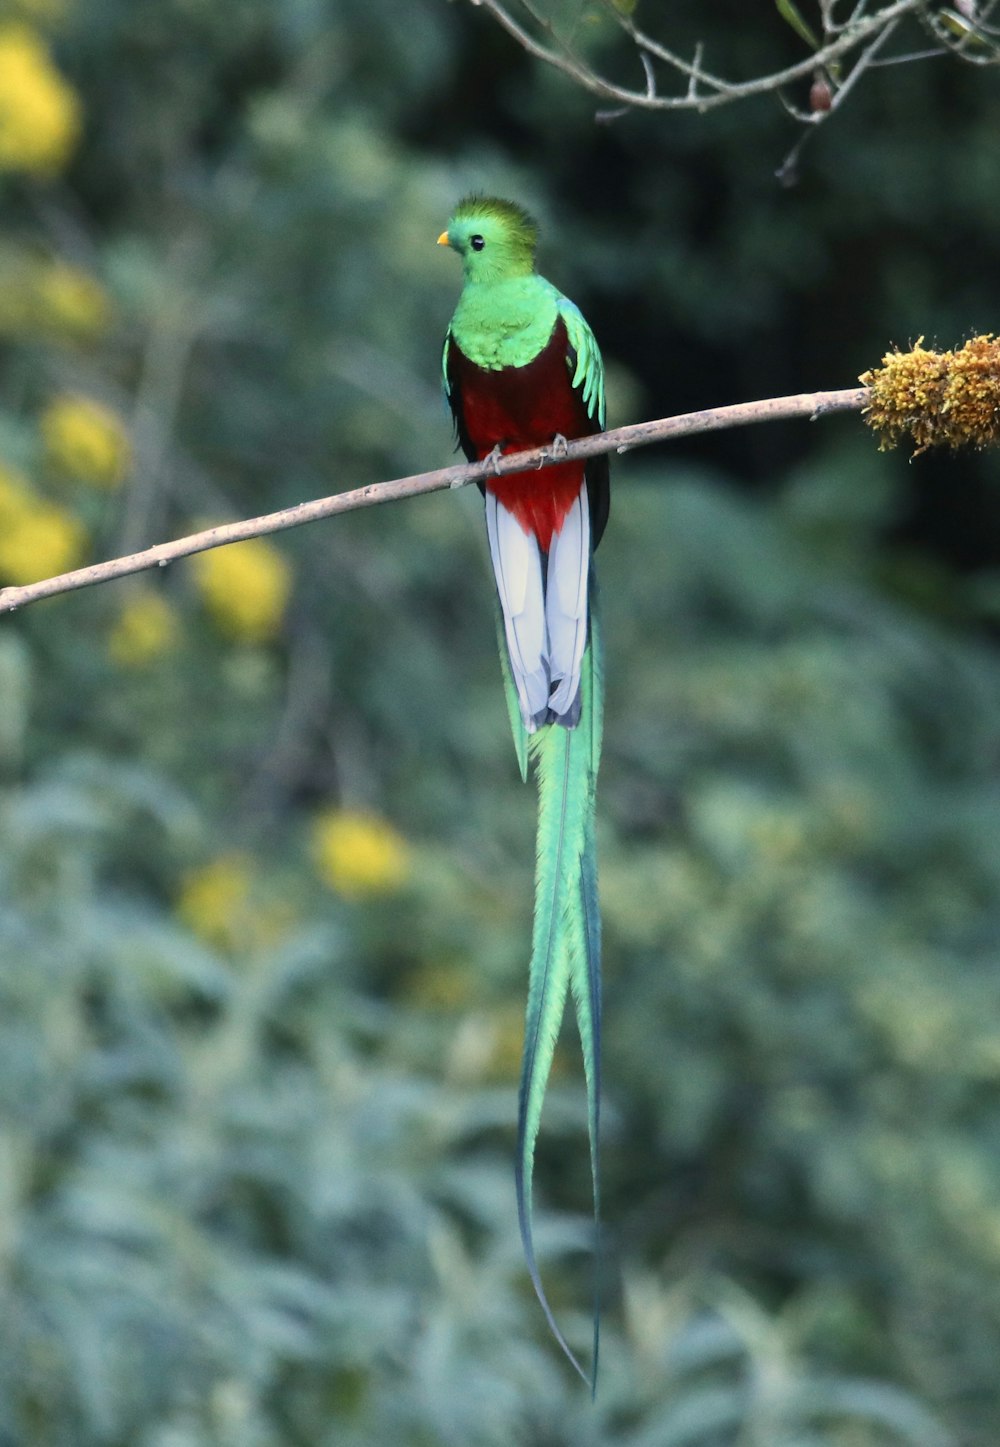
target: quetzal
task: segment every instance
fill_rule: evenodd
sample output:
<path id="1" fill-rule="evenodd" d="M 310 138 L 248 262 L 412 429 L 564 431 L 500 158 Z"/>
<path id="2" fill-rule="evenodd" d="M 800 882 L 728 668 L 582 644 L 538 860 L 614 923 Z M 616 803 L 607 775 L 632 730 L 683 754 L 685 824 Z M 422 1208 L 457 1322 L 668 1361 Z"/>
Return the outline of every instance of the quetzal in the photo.
<path id="1" fill-rule="evenodd" d="M 588 460 L 559 462 L 516 475 L 489 477 L 481 487 L 500 612 L 500 648 L 512 730 L 523 779 L 529 756 L 534 760 L 539 790 L 535 910 L 518 1115 L 516 1186 L 518 1217 L 528 1271 L 552 1331 L 578 1372 L 588 1379 L 555 1321 L 538 1271 L 532 1236 L 532 1183 L 534 1152 L 544 1096 L 568 989 L 573 994 L 585 1065 L 595 1226 L 599 1223 L 598 1146 L 600 1074 L 600 928 L 594 831 L 595 789 L 602 733 L 601 649 L 595 607 L 592 557 L 609 517 L 609 470 L 606 454 Z M 568 440 L 604 429 L 604 368 L 594 335 L 578 308 L 535 270 L 537 225 L 521 207 L 506 200 L 473 195 L 460 202 L 438 243 L 450 245 L 462 258 L 464 285 L 443 346 L 444 385 L 461 447 L 470 461 L 546 445 L 558 453 Z M 596 1381 L 599 1317 L 595 1307 L 591 1385 Z"/>

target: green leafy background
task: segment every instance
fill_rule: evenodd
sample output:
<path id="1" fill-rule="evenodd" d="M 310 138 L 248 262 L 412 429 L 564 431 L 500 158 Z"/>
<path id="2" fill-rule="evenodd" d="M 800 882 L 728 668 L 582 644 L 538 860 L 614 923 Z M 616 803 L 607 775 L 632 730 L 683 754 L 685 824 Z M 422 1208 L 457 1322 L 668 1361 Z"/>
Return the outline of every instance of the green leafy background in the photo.
<path id="1" fill-rule="evenodd" d="M 531 908 L 533 798 L 517 781 L 497 667 L 480 502 L 472 490 L 333 519 L 274 541 L 292 571 L 292 592 L 272 632 L 246 638 L 212 611 L 193 565 L 52 600 L 3 620 L 0 642 L 0 1438 L 1 1447 L 266 1447 L 346 1444 L 676 1447 L 992 1447 L 1000 1414 L 1000 762 L 996 458 L 880 456 L 854 416 L 729 434 L 618 461 L 612 520 L 599 556 L 609 670 L 599 833 L 606 937 L 604 1357 L 596 1405 L 566 1369 L 526 1281 L 512 1200 L 512 1129 Z M 438 387 L 440 338 L 459 286 L 456 259 L 433 241 L 467 188 L 517 196 L 542 216 L 544 271 L 586 309 L 608 357 L 612 423 L 812 387 L 848 386 L 892 344 L 1000 329 L 1000 93 L 995 72 L 944 59 L 876 70 L 803 151 L 794 187 L 773 176 L 799 133 L 773 98 L 711 113 L 594 120 L 595 101 L 529 60 L 480 10 L 435 0 L 10 0 L 2 24 L 38 31 L 81 106 L 81 136 L 50 174 L 11 165 L 2 178 L 0 455 L 88 536 L 88 557 L 450 461 L 452 442 Z M 560 1321 L 585 1350 L 590 1303 L 584 1096 L 575 1039 L 566 1031 L 538 1148 L 539 1253 Z M 119 490 L 59 482 L 46 459 L 44 409 L 64 394 L 93 397 L 121 421 L 134 463 Z M 772 8 L 731 0 L 676 17 L 673 41 L 737 75 L 800 59 L 803 43 Z M 361 816 L 402 851 L 399 874 L 355 887 L 318 861 L 316 824 Z M 92 279 L 107 315 L 82 330 L 23 307 L 25 269 L 59 263 Z M 170 643 L 124 659 L 111 643 L 138 585 L 156 590 L 173 620 Z M 558 13 L 590 55 L 624 78 L 639 69 L 605 15 L 573 4 Z M 191 890 L 220 867 L 237 879 L 198 912 Z"/>

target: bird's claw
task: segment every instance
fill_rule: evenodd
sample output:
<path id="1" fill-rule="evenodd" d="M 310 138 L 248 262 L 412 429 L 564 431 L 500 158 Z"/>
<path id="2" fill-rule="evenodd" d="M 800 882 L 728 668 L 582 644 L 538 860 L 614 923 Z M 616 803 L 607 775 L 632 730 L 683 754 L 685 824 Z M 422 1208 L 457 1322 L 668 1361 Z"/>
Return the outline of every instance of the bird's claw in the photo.
<path id="1" fill-rule="evenodd" d="M 562 434 L 558 433 L 554 435 L 549 451 L 552 459 L 559 459 L 565 457 L 568 449 L 568 443 L 566 437 Z M 538 467 L 540 468 L 545 465 L 544 460 L 539 462 Z"/>
<path id="2" fill-rule="evenodd" d="M 482 460 L 491 470 L 495 476 L 501 476 L 500 461 L 504 454 L 500 445 L 498 442 L 493 448 Z"/>

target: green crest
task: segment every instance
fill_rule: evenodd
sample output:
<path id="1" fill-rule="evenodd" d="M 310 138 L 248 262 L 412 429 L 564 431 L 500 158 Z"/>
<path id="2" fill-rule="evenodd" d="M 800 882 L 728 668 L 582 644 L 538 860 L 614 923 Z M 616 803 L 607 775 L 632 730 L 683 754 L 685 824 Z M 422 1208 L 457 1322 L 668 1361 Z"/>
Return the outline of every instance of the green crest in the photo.
<path id="1" fill-rule="evenodd" d="M 471 194 L 462 200 L 455 209 L 447 229 L 448 242 L 462 257 L 465 274 L 468 280 L 493 282 L 531 274 L 534 269 L 534 257 L 538 234 L 537 224 L 527 211 L 515 203 L 499 198 Z"/>

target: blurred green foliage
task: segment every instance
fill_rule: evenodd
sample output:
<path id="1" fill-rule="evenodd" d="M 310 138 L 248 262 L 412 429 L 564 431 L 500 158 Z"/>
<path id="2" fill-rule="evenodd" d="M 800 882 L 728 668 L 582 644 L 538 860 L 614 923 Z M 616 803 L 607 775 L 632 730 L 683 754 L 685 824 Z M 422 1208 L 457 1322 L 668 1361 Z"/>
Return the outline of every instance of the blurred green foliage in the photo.
<path id="1" fill-rule="evenodd" d="M 510 1152 L 531 902 L 532 796 L 517 783 L 498 674 L 478 498 L 463 494 L 368 511 L 146 578 L 51 600 L 4 621 L 0 645 L 0 1445 L 19 1447 L 276 1447 L 288 1444 L 620 1444 L 624 1447 L 992 1447 L 1000 1414 L 1000 758 L 995 459 L 882 458 L 851 418 L 619 462 L 613 518 L 600 557 L 610 682 L 600 835 L 606 940 L 605 1349 L 596 1407 L 568 1374 L 526 1282 L 513 1205 Z M 451 443 L 438 388 L 440 337 L 459 279 L 434 241 L 457 195 L 474 185 L 519 197 L 544 213 L 544 269 L 586 307 L 608 354 L 614 422 L 809 386 L 846 386 L 892 342 L 997 328 L 996 79 L 946 64 L 880 70 L 803 154 L 797 190 L 772 179 L 796 133 L 776 106 L 595 127 L 589 103 L 468 6 L 364 0 L 9 0 L 0 18 L 0 58 L 41 110 L 33 136 L 2 95 L 0 583 L 353 485 L 445 464 Z M 584 1096 L 569 1031 L 539 1141 L 540 1251 L 561 1322 L 585 1349 L 589 1306 Z M 726 62 L 772 68 L 797 41 L 775 12 L 758 22 L 728 0 L 709 37 Z M 681 39 L 709 23 L 690 6 Z"/>

